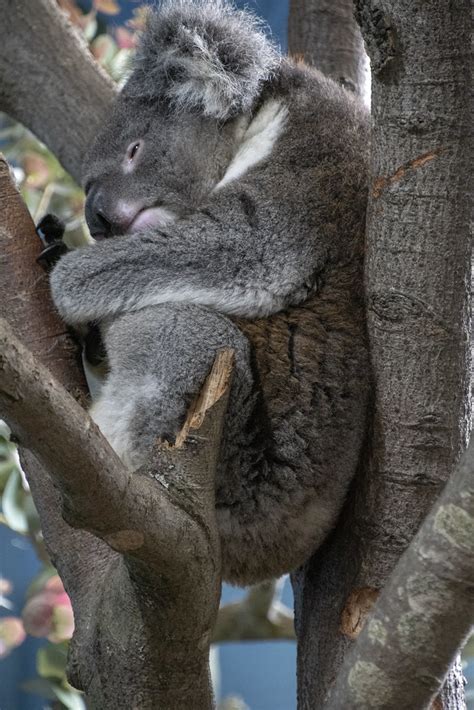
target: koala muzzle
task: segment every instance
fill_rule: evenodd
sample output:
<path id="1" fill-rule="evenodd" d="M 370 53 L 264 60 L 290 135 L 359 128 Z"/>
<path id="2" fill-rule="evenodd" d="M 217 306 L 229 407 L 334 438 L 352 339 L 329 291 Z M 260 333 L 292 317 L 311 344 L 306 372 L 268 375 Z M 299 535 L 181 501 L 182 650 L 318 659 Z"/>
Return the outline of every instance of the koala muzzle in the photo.
<path id="1" fill-rule="evenodd" d="M 136 210 L 126 209 L 125 205 L 121 206 L 119 202 L 107 194 L 100 187 L 91 189 L 87 196 L 85 207 L 85 213 L 86 219 L 91 235 L 96 239 L 101 239 L 125 233 L 128 227 L 135 217 Z"/>

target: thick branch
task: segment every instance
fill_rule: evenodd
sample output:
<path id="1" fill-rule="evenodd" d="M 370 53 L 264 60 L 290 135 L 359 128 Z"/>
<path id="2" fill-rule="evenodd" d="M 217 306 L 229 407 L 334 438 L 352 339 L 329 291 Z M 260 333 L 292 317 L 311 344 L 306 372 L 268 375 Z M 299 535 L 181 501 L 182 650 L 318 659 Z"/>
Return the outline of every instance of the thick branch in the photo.
<path id="1" fill-rule="evenodd" d="M 95 62 L 82 39 L 53 0 L 0 0 L 0 110 L 7 113 L 30 129 L 50 148 L 73 177 L 80 181 L 82 160 L 86 149 L 106 116 L 116 90 L 113 83 Z"/>
<path id="2" fill-rule="evenodd" d="M 180 513 L 169 499 L 164 488 L 160 489 L 151 478 L 135 475 L 126 470 L 88 415 L 50 374 L 14 336 L 12 330 L 4 320 L 0 319 L 0 410 L 20 442 L 34 453 L 48 471 L 62 493 L 68 520 L 71 524 L 98 534 L 110 543 L 113 536 L 124 530 L 139 530 L 140 540 L 134 540 L 131 549 L 117 541 L 113 546 L 132 555 L 140 554 L 148 562 L 159 554 L 169 557 L 169 545 L 177 544 L 181 529 L 178 520 Z M 147 511 L 151 494 L 152 487 L 159 527 L 153 521 L 152 530 L 146 530 L 144 526 L 150 521 Z M 131 487 L 138 498 L 132 498 L 127 494 Z M 218 359 L 217 368 L 223 369 Z M 203 484 L 198 477 L 197 484 Z M 166 451 L 167 458 L 172 452 Z"/>
<path id="3" fill-rule="evenodd" d="M 461 643 L 470 633 L 474 619 L 474 465 L 474 439 L 461 464 L 410 546 L 397 565 L 362 633 L 341 669 L 327 705 L 327 710 L 377 708 L 381 710 L 397 710 L 401 707 L 426 708 L 435 697 Z"/>
<path id="4" fill-rule="evenodd" d="M 365 457 L 336 531 L 296 580 L 299 690 L 301 708 L 322 707 L 344 655 L 353 643 L 355 634 L 344 623 L 349 611 L 354 619 L 364 614 L 371 594 L 381 589 L 455 467 L 466 444 L 469 422 L 469 307 L 467 286 L 470 282 L 469 185 L 472 125 L 469 101 L 469 30 L 465 20 L 469 12 L 469 0 L 452 5 L 431 0 L 423 3 L 366 0 L 356 3 L 371 57 L 373 76 L 372 106 L 373 118 L 370 197 L 368 219 L 366 271 L 368 322 L 375 389 L 374 419 Z M 358 599 L 361 608 L 351 608 Z"/>
<path id="5" fill-rule="evenodd" d="M 131 474 L 125 470 L 87 415 L 14 336 L 6 321 L 0 321 L 0 410 L 19 440 L 28 446 L 51 474 L 61 492 L 69 523 L 99 535 L 115 550 L 124 554 L 125 567 L 117 557 L 105 559 L 109 571 L 118 586 L 117 598 L 97 599 L 99 579 L 95 579 L 94 647 L 103 646 L 103 668 L 98 664 L 101 677 L 107 677 L 107 684 L 94 678 L 98 686 L 85 686 L 89 693 L 106 708 L 111 700 L 112 675 L 118 683 L 117 671 L 125 662 L 129 673 L 133 665 L 130 633 L 139 645 L 139 659 L 145 640 L 137 638 L 137 631 L 150 640 L 148 664 L 140 660 L 141 674 L 135 666 L 134 689 L 146 678 L 150 693 L 141 692 L 143 707 L 152 707 L 159 697 L 161 707 L 175 707 L 187 697 L 176 679 L 176 670 L 197 656 L 202 658 L 193 677 L 196 707 L 208 707 L 210 697 L 204 669 L 211 630 L 217 611 L 220 589 L 219 547 L 214 510 L 214 474 L 225 404 L 206 415 L 201 434 L 209 445 L 200 447 L 188 442 L 180 450 L 160 447 L 147 475 Z M 229 355 L 224 350 L 210 375 L 208 386 L 222 394 L 230 373 Z M 109 626 L 110 620 L 127 602 L 138 610 L 133 624 L 121 622 L 120 630 Z M 90 610 L 90 601 L 78 595 L 78 588 L 71 579 L 70 589 L 79 621 Z M 164 629 L 174 629 L 180 643 L 155 639 L 149 636 L 160 618 Z M 173 484 L 175 480 L 193 480 L 192 496 Z M 150 667 L 160 671 L 154 689 L 150 687 Z M 119 649 L 126 639 L 127 659 L 122 658 Z M 76 681 L 84 688 L 84 677 L 79 673 Z M 167 587 L 173 589 L 171 596 L 162 595 Z M 216 379 L 224 384 L 217 388 L 212 384 Z M 89 660 L 89 670 L 97 658 Z M 154 588 L 159 582 L 159 594 Z"/>
<path id="6" fill-rule="evenodd" d="M 2 311 L 15 328 L 15 332 L 33 348 L 40 360 L 49 367 L 68 390 L 80 401 L 85 403 L 87 397 L 85 380 L 76 363 L 76 347 L 67 334 L 66 328 L 53 309 L 50 301 L 48 279 L 36 261 L 40 247 L 30 215 L 11 179 L 8 166 L 0 155 L 0 199 L 2 206 L 2 218 L 0 222 L 0 292 L 2 300 Z M 101 541 L 82 531 L 73 529 L 65 523 L 60 514 L 60 496 L 46 472 L 31 452 L 23 449 L 20 454 L 24 469 L 28 472 L 28 478 L 42 522 L 42 531 L 47 548 L 52 560 L 60 570 L 67 589 L 75 582 L 76 586 L 88 586 L 95 570 L 101 568 L 104 556 L 110 552 Z"/>
<path id="7" fill-rule="evenodd" d="M 348 88 L 362 95 L 367 84 L 368 62 L 364 49 L 361 33 L 354 16 L 353 0 L 291 0 L 289 20 L 289 49 L 292 56 L 302 56 L 306 62 L 315 66 L 326 75 L 340 82 Z"/>
<path id="8" fill-rule="evenodd" d="M 117 692 L 126 708 L 138 703 L 142 708 L 210 707 L 212 695 L 208 669 L 208 650 L 220 596 L 220 558 L 214 506 L 214 479 L 231 365 L 227 350 L 220 354 L 207 384 L 193 409 L 187 431 L 200 427 L 199 443 L 183 436 L 181 449 L 158 446 L 148 470 L 132 476 L 122 465 L 85 412 L 13 334 L 6 321 L 0 321 L 0 410 L 18 439 L 34 453 L 24 458 L 53 558 L 63 576 L 74 607 L 76 630 L 71 649 L 70 678 L 76 686 L 84 690 L 92 707 L 117 708 Z M 60 329 L 53 314 L 43 317 L 38 304 L 44 284 L 43 274 L 27 278 L 34 250 L 23 244 L 15 229 L 36 244 L 34 229 L 5 169 L 0 174 L 0 190 L 5 196 L 4 226 L 0 231 L 4 259 L 0 292 L 9 317 L 20 333 L 60 376 L 69 377 L 61 357 L 72 352 L 61 347 L 64 334 L 56 341 Z M 68 522 L 82 531 L 75 531 L 58 516 L 61 502 Z M 193 480 L 193 486 L 181 487 L 179 482 Z M 56 491 L 45 471 L 55 479 Z"/>
<path id="9" fill-rule="evenodd" d="M 2 296 L 2 314 L 15 328 L 16 334 L 27 343 L 45 366 L 52 370 L 57 378 L 77 400 L 85 404 L 87 400 L 87 386 L 81 370 L 76 366 L 77 356 L 77 346 L 68 335 L 66 326 L 60 319 L 53 308 L 50 296 L 48 277 L 36 261 L 41 249 L 41 244 L 38 238 L 30 215 L 12 179 L 9 167 L 0 153 L 0 199 L 2 207 L 0 226 L 0 292 Z"/>

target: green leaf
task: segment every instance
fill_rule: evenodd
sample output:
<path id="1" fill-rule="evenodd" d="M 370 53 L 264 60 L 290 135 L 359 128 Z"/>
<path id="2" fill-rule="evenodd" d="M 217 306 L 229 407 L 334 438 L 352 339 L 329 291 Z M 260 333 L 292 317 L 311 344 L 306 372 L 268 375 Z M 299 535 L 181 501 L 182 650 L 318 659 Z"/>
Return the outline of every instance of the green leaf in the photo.
<path id="1" fill-rule="evenodd" d="M 97 61 L 104 66 L 110 63 L 117 53 L 118 49 L 117 45 L 111 36 L 103 34 L 98 36 L 91 44 L 93 54 Z"/>
<path id="2" fill-rule="evenodd" d="M 10 476 L 12 472 L 16 467 L 16 463 L 10 460 L 4 461 L 1 460 L 1 453 L 0 456 L 0 491 L 3 491 Z"/>
<path id="3" fill-rule="evenodd" d="M 9 441 L 11 433 L 11 431 L 7 424 L 2 420 L 0 420 L 0 437 L 8 441 Z M 0 136 L 0 141 L 1 139 L 1 134 Z"/>
<path id="4" fill-rule="evenodd" d="M 36 660 L 37 671 L 40 676 L 51 680 L 55 679 L 62 681 L 66 678 L 67 646 L 64 644 L 53 644 L 51 643 L 39 649 Z"/>
<path id="5" fill-rule="evenodd" d="M 1 502 L 2 504 L 2 510 L 9 527 L 16 532 L 24 534 L 28 533 L 28 522 L 25 507 L 26 501 L 29 495 L 23 488 L 20 472 L 15 466 L 8 479 L 4 489 Z"/>
<path id="6" fill-rule="evenodd" d="M 109 62 L 110 70 L 112 77 L 118 81 L 126 78 L 127 72 L 130 66 L 130 61 L 131 51 L 128 49 L 120 49 L 116 54 Z"/>
<path id="7" fill-rule="evenodd" d="M 60 686 L 53 685 L 53 691 L 58 700 L 69 710 L 87 710 L 83 699 L 80 693 L 71 688 L 72 689 L 66 689 Z"/>
<path id="8" fill-rule="evenodd" d="M 87 41 L 89 44 L 93 40 L 97 33 L 98 25 L 96 17 L 93 15 L 87 24 L 84 30 L 84 34 Z"/>

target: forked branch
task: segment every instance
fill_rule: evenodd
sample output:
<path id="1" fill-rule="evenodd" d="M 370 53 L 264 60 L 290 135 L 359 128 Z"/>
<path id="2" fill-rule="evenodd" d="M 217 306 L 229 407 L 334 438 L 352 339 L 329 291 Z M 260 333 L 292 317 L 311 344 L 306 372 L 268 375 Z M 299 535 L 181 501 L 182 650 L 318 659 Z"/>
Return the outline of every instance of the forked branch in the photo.
<path id="1" fill-rule="evenodd" d="M 474 615 L 474 439 L 458 468 L 449 481 L 443 493 L 393 572 L 363 630 L 339 673 L 325 710 L 378 708 L 382 710 L 397 710 L 402 707 L 426 708 L 434 698 L 456 655 L 460 641 L 470 633 Z"/>
<path id="2" fill-rule="evenodd" d="M 148 467 L 132 475 L 124 467 L 85 411 L 54 376 L 59 377 L 76 394 L 82 390 L 80 380 L 69 375 L 76 368 L 65 331 L 50 307 L 45 278 L 33 260 L 39 245 L 32 222 L 3 162 L 0 166 L 0 189 L 5 205 L 0 226 L 0 248 L 3 260 L 0 293 L 9 322 L 0 320 L 0 410 L 21 445 L 28 448 L 23 457 L 52 559 L 60 571 L 73 604 L 76 626 L 70 657 L 70 678 L 75 685 L 84 690 L 92 707 L 116 708 L 118 687 L 123 707 L 160 708 L 192 707 L 206 709 L 213 705 L 208 665 L 209 644 L 220 598 L 220 551 L 215 515 L 215 472 L 234 354 L 227 350 L 221 351 L 187 420 L 178 449 L 158 442 Z M 173 480 L 193 480 L 192 496 L 185 496 Z M 199 441 L 187 435 L 199 427 Z M 59 515 L 60 505 L 67 523 Z"/>

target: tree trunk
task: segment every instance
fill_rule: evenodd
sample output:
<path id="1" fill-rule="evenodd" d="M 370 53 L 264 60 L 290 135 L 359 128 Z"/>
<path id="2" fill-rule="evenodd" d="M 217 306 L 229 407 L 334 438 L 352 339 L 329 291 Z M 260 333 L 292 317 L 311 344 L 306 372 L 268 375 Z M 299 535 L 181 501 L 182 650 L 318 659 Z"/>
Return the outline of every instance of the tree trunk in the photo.
<path id="1" fill-rule="evenodd" d="M 474 444 L 473 438 L 463 460 L 449 480 L 443 492 L 386 584 L 356 643 L 346 657 L 324 710 L 339 710 L 343 708 L 388 710 L 454 707 L 463 708 L 462 685 L 445 690 L 437 697 L 441 679 L 446 675 L 461 642 L 465 641 L 471 630 L 474 613 Z"/>
<path id="2" fill-rule="evenodd" d="M 367 273 L 370 336 L 374 352 L 375 408 L 372 455 L 369 448 L 335 535 L 295 579 L 299 650 L 298 670 L 300 708 L 319 709 L 346 650 L 360 630 L 364 616 L 448 475 L 465 442 L 467 402 L 467 304 L 464 289 L 468 286 L 467 195 L 468 124 L 467 83 L 467 0 L 461 0 L 456 7 L 429 0 L 420 7 L 405 0 L 393 8 L 388 1 L 378 4 L 358 3 L 374 68 L 374 142 Z M 77 178 L 80 174 L 81 158 L 114 93 L 106 79 L 90 64 L 86 51 L 71 47 L 77 41 L 54 15 L 48 18 L 54 4 L 46 0 L 0 0 L 0 105 L 37 132 Z M 443 708 L 460 709 L 459 675 L 454 675 L 456 682 L 439 698 Z M 38 56 L 42 64 L 42 77 L 48 81 L 46 94 L 35 97 Z M 17 44 L 22 57 L 14 66 L 22 81 L 11 82 L 11 67 Z M 71 65 L 60 59 L 65 43 L 75 59 Z M 77 112 L 87 105 L 92 119 L 84 125 Z M 99 544 L 98 556 L 108 549 L 101 539 L 88 535 Z M 56 122 L 52 106 L 60 112 L 61 120 Z M 77 663 L 84 656 L 80 643 Z"/>
<path id="3" fill-rule="evenodd" d="M 49 552 L 72 601 L 76 628 L 71 644 L 68 675 L 73 685 L 85 692 L 89 707 L 104 710 L 126 707 L 211 710 L 212 698 L 208 661 L 209 647 L 220 598 L 220 551 L 215 512 L 215 475 L 233 353 L 224 351 L 217 354 L 215 364 L 185 423 L 178 447 L 157 443 L 152 462 L 134 475 L 126 470 L 84 410 L 15 335 L 6 321 L 0 318 L 0 412 L 25 450 L 23 459 Z M 71 347 L 65 347 L 66 337 L 54 313 L 48 313 L 48 297 L 43 299 L 44 311 L 36 299 L 44 297 L 45 278 L 31 261 L 38 238 L 20 197 L 12 185 L 6 164 L 0 161 L 0 192 L 4 206 L 0 227 L 2 270 L 0 297 L 11 325 L 72 391 L 82 390 L 79 378 L 72 377 Z M 188 440 L 189 429 L 199 429 L 199 441 Z M 192 492 L 179 482 L 193 480 Z"/>
<path id="4" fill-rule="evenodd" d="M 288 31 L 289 49 L 291 55 L 303 58 L 306 62 L 315 66 L 326 75 L 341 83 L 348 89 L 363 95 L 369 83 L 368 59 L 365 53 L 361 33 L 354 16 L 353 0 L 291 0 Z"/>
<path id="5" fill-rule="evenodd" d="M 298 641 L 298 688 L 300 709 L 321 708 L 346 653 L 360 631 L 372 603 L 457 463 L 468 437 L 470 417 L 469 370 L 469 287 L 470 281 L 469 194 L 469 162 L 472 155 L 469 68 L 469 1 L 461 0 L 455 4 L 428 0 L 422 4 L 404 0 L 399 3 L 357 1 L 356 5 L 373 71 L 372 96 L 373 121 L 370 195 L 368 215 L 366 281 L 369 331 L 374 381 L 374 418 L 363 461 L 337 528 L 322 550 L 294 577 Z M 449 688 L 437 699 L 443 708 L 462 708 Z M 452 687 L 462 685 L 458 674 L 452 673 Z"/>

